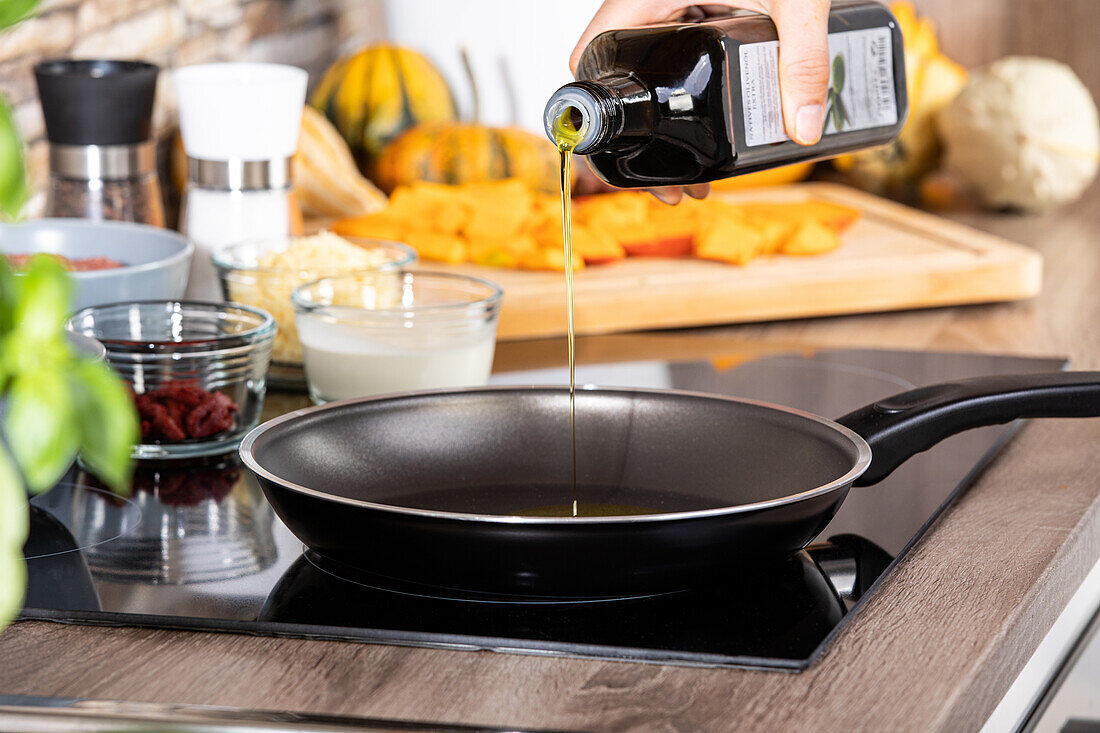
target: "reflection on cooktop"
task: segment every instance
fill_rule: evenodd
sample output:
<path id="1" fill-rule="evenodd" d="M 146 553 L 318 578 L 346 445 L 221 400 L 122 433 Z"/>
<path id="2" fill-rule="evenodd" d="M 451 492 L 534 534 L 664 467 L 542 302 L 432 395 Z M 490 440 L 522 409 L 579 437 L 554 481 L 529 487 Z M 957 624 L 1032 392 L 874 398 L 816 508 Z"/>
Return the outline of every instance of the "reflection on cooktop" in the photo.
<path id="1" fill-rule="evenodd" d="M 652 598 L 565 604 L 514 603 L 506 599 L 440 599 L 437 592 L 367 577 L 319 557 L 303 555 L 301 544 L 274 514 L 257 482 L 236 457 L 140 465 L 130 498 L 117 497 L 77 470 L 49 492 L 32 498 L 31 535 L 25 548 L 30 578 L 24 617 L 95 623 L 231 630 L 253 633 L 650 660 L 689 664 L 740 665 L 797 670 L 812 664 L 887 570 L 1008 436 L 1012 427 L 996 426 L 959 435 L 914 458 L 877 486 L 854 489 L 821 537 L 824 542 L 785 561 L 713 580 L 707 588 Z M 664 387 L 734 395 L 778 403 L 832 417 L 916 385 L 986 374 L 1059 370 L 1062 360 L 933 353 L 849 350 L 753 359 L 742 356 L 684 363 L 644 362 L 579 367 L 578 382 L 630 387 Z M 520 384 L 564 383 L 568 373 L 561 369 L 494 375 L 494 382 Z"/>
<path id="2" fill-rule="evenodd" d="M 80 474 L 74 483 L 61 485 L 50 492 L 55 502 L 70 506 L 74 533 L 95 576 L 124 583 L 183 584 L 222 580 L 255 573 L 272 564 L 276 555 L 272 532 L 273 513 L 256 484 L 247 478 L 236 457 L 216 461 L 202 460 L 139 467 L 135 472 L 130 498 L 114 495 L 92 476 Z"/>
<path id="3" fill-rule="evenodd" d="M 235 459 L 212 465 L 198 465 L 185 469 L 139 470 L 135 475 L 134 499 L 147 519 L 143 524 L 144 531 L 135 532 L 96 553 L 91 565 L 98 574 L 124 582 L 142 582 L 188 584 L 228 579 L 257 572 L 275 561 L 275 548 L 271 533 L 273 515 L 269 506 Z"/>

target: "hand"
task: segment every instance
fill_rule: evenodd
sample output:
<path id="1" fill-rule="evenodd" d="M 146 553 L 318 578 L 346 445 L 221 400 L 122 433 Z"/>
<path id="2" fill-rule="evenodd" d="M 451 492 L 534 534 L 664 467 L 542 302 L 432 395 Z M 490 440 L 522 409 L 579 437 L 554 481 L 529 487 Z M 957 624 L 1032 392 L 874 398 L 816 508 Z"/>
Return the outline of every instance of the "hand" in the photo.
<path id="1" fill-rule="evenodd" d="M 726 0 L 696 9 L 692 0 L 605 0 L 583 33 L 570 57 L 570 69 L 575 74 L 580 55 L 595 36 L 607 30 L 671 21 L 683 18 L 687 12 L 711 13 L 715 6 L 745 9 L 769 15 L 775 23 L 780 41 L 779 75 L 785 130 L 797 144 L 812 145 L 821 138 L 829 74 L 827 24 L 830 0 Z M 693 186 L 651 189 L 655 196 L 667 203 L 677 203 L 684 193 L 701 199 L 710 188 L 707 184 Z"/>

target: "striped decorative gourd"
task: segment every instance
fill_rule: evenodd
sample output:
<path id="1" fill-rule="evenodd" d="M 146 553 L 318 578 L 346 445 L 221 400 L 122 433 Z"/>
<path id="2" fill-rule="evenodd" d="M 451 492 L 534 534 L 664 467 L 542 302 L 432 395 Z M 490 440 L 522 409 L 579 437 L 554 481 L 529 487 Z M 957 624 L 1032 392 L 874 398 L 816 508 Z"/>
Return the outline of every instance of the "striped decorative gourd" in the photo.
<path id="1" fill-rule="evenodd" d="M 335 63 L 325 74 L 311 100 L 311 105 L 324 113 L 339 131 L 355 155 L 361 167 L 366 169 L 387 144 L 407 129 L 423 122 L 443 122 L 455 120 L 457 115 L 454 100 L 444 78 L 426 57 L 412 50 L 390 45 L 376 45 L 364 49 Z"/>
<path id="2" fill-rule="evenodd" d="M 521 179 L 534 189 L 555 195 L 559 189 L 559 164 L 557 151 L 548 140 L 516 128 L 495 128 L 469 123 L 419 124 L 404 133 L 383 150 L 371 169 L 371 176 L 375 183 L 388 192 L 399 186 L 418 181 L 458 184 L 513 178 Z"/>

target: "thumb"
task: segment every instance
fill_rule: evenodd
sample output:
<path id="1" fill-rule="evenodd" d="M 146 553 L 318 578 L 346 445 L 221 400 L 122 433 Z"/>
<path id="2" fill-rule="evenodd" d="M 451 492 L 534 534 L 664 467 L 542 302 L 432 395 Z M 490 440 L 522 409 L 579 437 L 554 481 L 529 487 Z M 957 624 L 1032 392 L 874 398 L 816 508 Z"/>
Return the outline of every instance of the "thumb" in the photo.
<path id="1" fill-rule="evenodd" d="M 777 0 L 771 14 L 778 32 L 779 42 L 779 76 L 785 129 L 789 136 L 799 144 L 808 145 L 816 143 L 821 137 L 824 120 L 824 106 L 828 86 L 830 67 L 828 52 L 828 26 L 829 0 Z"/>

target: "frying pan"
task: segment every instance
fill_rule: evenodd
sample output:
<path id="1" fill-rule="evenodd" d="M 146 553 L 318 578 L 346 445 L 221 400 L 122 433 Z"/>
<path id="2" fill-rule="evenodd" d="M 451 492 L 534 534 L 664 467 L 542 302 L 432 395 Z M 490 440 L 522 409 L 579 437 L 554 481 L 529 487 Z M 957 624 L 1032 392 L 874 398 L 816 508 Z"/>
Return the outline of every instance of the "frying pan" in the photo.
<path id="1" fill-rule="evenodd" d="M 1100 371 L 991 376 L 925 387 L 886 398 L 834 421 L 790 408 L 749 400 L 671 390 L 586 389 L 577 391 L 578 500 L 581 512 L 612 516 L 560 516 L 571 506 L 568 389 L 552 387 L 505 387 L 439 391 L 344 401 L 289 413 L 253 429 L 240 444 L 243 462 L 256 474 L 272 506 L 293 533 L 317 553 L 383 579 L 475 597 L 484 594 L 513 597 L 598 598 L 654 594 L 697 586 L 736 565 L 791 555 L 807 545 L 833 517 L 851 487 L 877 483 L 909 457 L 960 431 L 1026 417 L 1100 417 Z"/>

